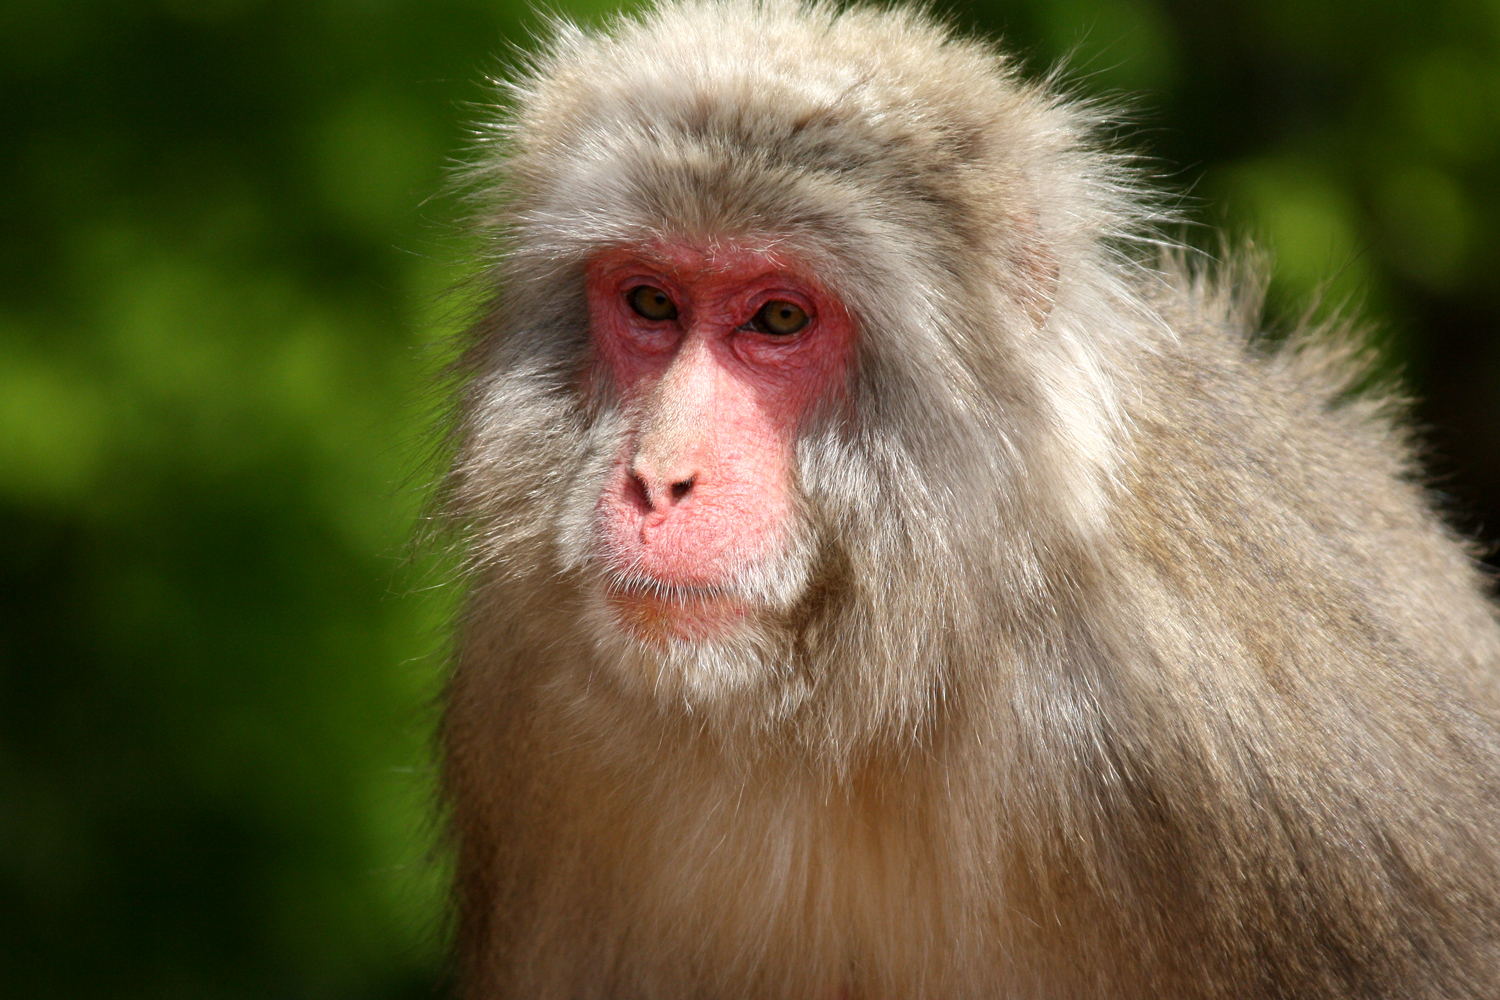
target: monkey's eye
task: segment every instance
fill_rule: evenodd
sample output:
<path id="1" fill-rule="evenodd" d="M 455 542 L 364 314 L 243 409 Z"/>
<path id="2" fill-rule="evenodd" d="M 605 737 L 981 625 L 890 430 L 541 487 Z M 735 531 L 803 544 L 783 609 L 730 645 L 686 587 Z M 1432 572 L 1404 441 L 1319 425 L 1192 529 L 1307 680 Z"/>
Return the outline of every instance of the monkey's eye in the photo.
<path id="1" fill-rule="evenodd" d="M 626 295 L 627 302 L 638 315 L 653 321 L 662 321 L 674 319 L 679 315 L 674 302 L 663 290 L 649 285 L 640 285 L 630 290 Z"/>
<path id="2" fill-rule="evenodd" d="M 776 300 L 767 303 L 757 312 L 751 322 L 752 326 L 761 332 L 778 336 L 786 336 L 799 332 L 808 322 L 808 316 L 802 308 L 791 302 L 780 300 Z"/>

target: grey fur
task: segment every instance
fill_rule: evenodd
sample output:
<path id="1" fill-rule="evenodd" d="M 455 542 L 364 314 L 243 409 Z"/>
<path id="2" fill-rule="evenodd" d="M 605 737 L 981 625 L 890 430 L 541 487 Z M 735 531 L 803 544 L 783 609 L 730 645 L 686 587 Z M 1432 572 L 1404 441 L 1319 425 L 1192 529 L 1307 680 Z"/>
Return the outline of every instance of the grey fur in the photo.
<path id="1" fill-rule="evenodd" d="M 1174 254 L 1140 261 L 1156 210 L 1125 162 L 1098 150 L 1095 111 L 1017 77 L 1005 59 L 911 11 L 686 0 L 589 32 L 566 26 L 514 85 L 515 104 L 476 171 L 495 248 L 493 307 L 475 327 L 448 505 L 470 541 L 471 593 L 445 719 L 446 779 L 459 855 L 460 958 L 470 998 L 1428 998 L 1500 996 L 1500 626 L 1469 552 L 1431 509 L 1394 403 L 1353 389 L 1363 369 L 1343 330 L 1305 329 L 1274 350 L 1258 337 L 1259 284 L 1252 264 L 1197 274 Z M 815 415 L 799 440 L 795 539 L 772 565 L 744 567 L 738 585 L 774 612 L 743 635 L 661 651 L 619 633 L 601 607 L 590 517 L 622 428 L 618 406 L 579 395 L 590 352 L 580 269 L 599 249 L 661 236 L 702 241 L 750 236 L 811 260 L 860 320 L 852 409 Z"/>

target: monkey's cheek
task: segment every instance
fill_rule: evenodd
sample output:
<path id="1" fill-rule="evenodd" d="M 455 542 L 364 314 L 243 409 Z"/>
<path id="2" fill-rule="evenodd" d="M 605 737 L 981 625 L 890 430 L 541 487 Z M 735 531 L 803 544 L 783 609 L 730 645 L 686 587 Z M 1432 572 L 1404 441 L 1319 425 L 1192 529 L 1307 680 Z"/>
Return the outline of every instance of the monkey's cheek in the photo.
<path id="1" fill-rule="evenodd" d="M 674 641 L 707 641 L 723 637 L 745 626 L 754 618 L 754 612 L 744 600 L 720 594 L 682 595 L 667 598 L 645 593 L 610 590 L 606 594 L 607 604 L 620 627 L 639 641 L 656 646 L 664 646 Z"/>

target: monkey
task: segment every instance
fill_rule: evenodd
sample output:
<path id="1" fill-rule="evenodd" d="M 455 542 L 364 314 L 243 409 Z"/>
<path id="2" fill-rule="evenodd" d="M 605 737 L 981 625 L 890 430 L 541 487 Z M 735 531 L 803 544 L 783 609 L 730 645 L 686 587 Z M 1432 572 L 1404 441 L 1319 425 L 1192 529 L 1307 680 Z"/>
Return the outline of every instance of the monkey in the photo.
<path id="1" fill-rule="evenodd" d="M 1265 266 L 1237 252 L 1214 264 L 1163 245 L 1169 200 L 1108 137 L 1106 113 L 1050 78 L 1033 82 L 994 47 L 918 10 L 795 0 L 659 0 L 596 29 L 560 25 L 515 76 L 471 166 L 486 290 L 460 363 L 450 466 L 437 503 L 462 544 L 465 594 L 441 724 L 442 784 L 455 853 L 456 974 L 465 998 L 808 998 L 814 1000 L 1475 998 L 1500 996 L 1500 627 L 1473 545 L 1447 526 L 1424 484 L 1400 393 L 1372 382 L 1358 329 L 1337 319 L 1270 336 L 1262 317 Z"/>

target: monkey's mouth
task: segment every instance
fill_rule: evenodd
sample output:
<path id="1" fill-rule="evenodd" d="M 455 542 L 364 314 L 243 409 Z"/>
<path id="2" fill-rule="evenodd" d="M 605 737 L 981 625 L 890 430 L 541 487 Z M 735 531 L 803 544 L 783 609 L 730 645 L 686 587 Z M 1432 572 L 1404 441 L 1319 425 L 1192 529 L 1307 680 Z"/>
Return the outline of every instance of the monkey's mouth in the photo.
<path id="1" fill-rule="evenodd" d="M 607 580 L 603 589 L 606 601 L 622 626 L 642 640 L 660 643 L 674 640 L 701 641 L 720 636 L 746 623 L 752 613 L 750 603 L 743 597 L 718 587 L 687 586 L 640 578 L 620 579 Z"/>

